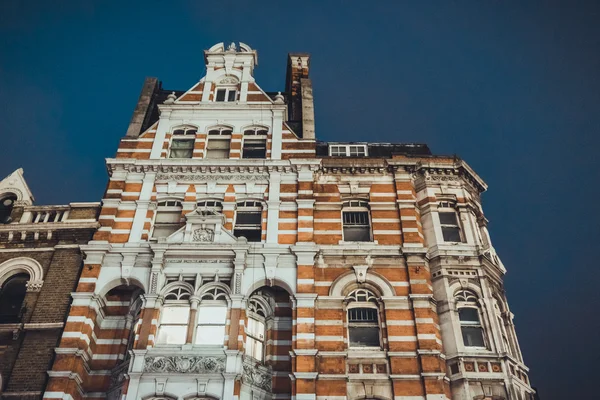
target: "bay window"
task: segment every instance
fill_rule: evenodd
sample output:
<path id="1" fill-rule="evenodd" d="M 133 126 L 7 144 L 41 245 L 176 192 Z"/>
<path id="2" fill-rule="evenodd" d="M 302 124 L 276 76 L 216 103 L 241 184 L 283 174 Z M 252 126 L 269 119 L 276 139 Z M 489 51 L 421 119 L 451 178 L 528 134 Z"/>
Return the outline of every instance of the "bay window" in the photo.
<path id="1" fill-rule="evenodd" d="M 480 310 L 477 295 L 469 290 L 460 290 L 455 296 L 455 300 L 457 303 L 458 316 L 464 345 L 466 347 L 485 348 L 484 332 L 480 317 Z"/>
<path id="2" fill-rule="evenodd" d="M 248 303 L 247 312 L 246 341 L 245 354 L 260 361 L 264 361 L 266 345 L 265 341 L 266 337 L 266 318 L 267 314 L 265 306 L 260 301 L 255 298 L 251 298 Z"/>
<path id="3" fill-rule="evenodd" d="M 461 233 L 457 211 L 453 203 L 447 202 L 440 202 L 438 205 L 438 212 L 443 239 L 444 242 L 463 242 L 462 238 Z"/>

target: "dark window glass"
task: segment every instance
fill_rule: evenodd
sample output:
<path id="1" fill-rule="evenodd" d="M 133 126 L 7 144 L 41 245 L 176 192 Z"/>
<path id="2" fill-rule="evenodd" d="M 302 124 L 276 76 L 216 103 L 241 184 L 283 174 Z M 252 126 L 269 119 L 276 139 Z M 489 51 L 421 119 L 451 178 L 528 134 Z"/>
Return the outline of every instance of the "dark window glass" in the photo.
<path id="1" fill-rule="evenodd" d="M 343 225 L 344 241 L 371 241 L 371 231 L 369 223 L 369 215 L 368 211 L 347 211 L 343 213 Z"/>
<path id="2" fill-rule="evenodd" d="M 262 235 L 261 229 L 253 229 L 237 228 L 237 226 L 234 230 L 234 236 L 239 237 L 245 237 L 248 241 L 249 242 L 260 242 L 261 240 L 261 233 Z"/>
<path id="3" fill-rule="evenodd" d="M 6 281 L 0 290 L 0 323 L 16 323 L 20 321 L 22 316 L 22 306 L 26 293 L 26 283 L 29 279 L 28 274 L 19 274 L 14 276 L 13 276 Z"/>
<path id="4" fill-rule="evenodd" d="M 0 199 L 0 223 L 5 224 L 11 222 L 11 215 L 14 205 L 15 201 L 18 200 L 16 196 L 11 194 Z"/>
<path id="5" fill-rule="evenodd" d="M 380 346 L 379 335 L 379 329 L 376 327 L 365 327 L 351 326 L 350 328 L 349 326 L 350 345 L 354 347 L 376 347 Z"/>
<path id="6" fill-rule="evenodd" d="M 260 225 L 262 216 L 261 211 L 241 211 L 237 213 L 236 221 L 236 225 Z"/>
<path id="7" fill-rule="evenodd" d="M 460 229 L 457 227 L 442 227 L 443 239 L 446 242 L 461 242 L 462 240 L 460 234 Z"/>
<path id="8" fill-rule="evenodd" d="M 242 158 L 249 159 L 261 159 L 266 157 L 266 139 L 245 139 L 244 142 L 243 149 Z"/>
<path id="9" fill-rule="evenodd" d="M 227 101 L 230 102 L 232 102 L 236 100 L 236 91 L 234 90 L 230 90 L 228 93 L 228 97 Z"/>
<path id="10" fill-rule="evenodd" d="M 485 347 L 483 335 L 483 331 L 481 327 L 475 327 L 463 326 L 461 328 L 463 339 L 464 345 L 470 347 Z"/>
<path id="11" fill-rule="evenodd" d="M 475 308 L 464 307 L 466 308 L 460 308 L 459 311 L 459 317 L 460 321 L 463 321 L 479 323 L 479 317 L 478 310 Z"/>
<path id="12" fill-rule="evenodd" d="M 349 317 L 349 322 L 366 322 L 377 323 L 378 321 L 377 314 L 377 310 L 372 308 L 351 308 L 348 313 Z"/>
<path id="13" fill-rule="evenodd" d="M 439 214 L 440 222 L 441 224 L 448 225 L 458 225 L 457 221 L 456 214 L 455 212 L 440 212 Z"/>
<path id="14" fill-rule="evenodd" d="M 224 89 L 218 89 L 216 93 L 216 101 L 219 102 L 224 102 L 225 100 L 226 90 Z"/>

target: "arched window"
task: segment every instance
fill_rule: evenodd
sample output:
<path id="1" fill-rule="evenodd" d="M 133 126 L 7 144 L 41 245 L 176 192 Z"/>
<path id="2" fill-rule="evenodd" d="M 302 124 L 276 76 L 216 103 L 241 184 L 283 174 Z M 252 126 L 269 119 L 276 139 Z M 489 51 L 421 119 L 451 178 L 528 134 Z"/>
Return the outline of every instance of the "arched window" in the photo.
<path id="1" fill-rule="evenodd" d="M 477 295 L 471 291 L 467 290 L 461 290 L 455 294 L 455 300 L 457 304 L 458 313 L 460 325 L 464 346 L 478 348 L 485 348 L 485 344 L 483 328 L 481 323 L 480 312 Z"/>
<path id="2" fill-rule="evenodd" d="M 239 237 L 244 236 L 250 242 L 260 242 L 262 233 L 262 206 L 261 202 L 248 200 L 237 203 L 236 219 L 234 229 L 234 236 Z"/>
<path id="3" fill-rule="evenodd" d="M 201 293 L 201 300 L 198 311 L 197 330 L 195 340 L 195 344 L 204 345 L 224 345 L 225 330 L 227 315 L 227 292 L 222 287 L 214 286 Z"/>
<path id="4" fill-rule="evenodd" d="M 23 273 L 14 275 L 6 280 L 0 289 L 0 323 L 16 323 L 20 321 L 22 316 L 22 306 L 26 293 L 26 284 L 29 279 L 29 275 Z"/>
<path id="5" fill-rule="evenodd" d="M 346 300 L 348 301 L 347 311 L 349 347 L 380 347 L 381 343 L 380 336 L 380 329 L 379 312 L 376 297 L 372 292 L 366 289 L 356 289 L 348 295 Z"/>
<path id="6" fill-rule="evenodd" d="M 360 200 L 351 200 L 343 203 L 342 215 L 343 227 L 343 241 L 356 241 L 365 242 L 372 241 L 369 206 L 367 201 Z"/>
<path id="7" fill-rule="evenodd" d="M 244 129 L 243 141 L 243 145 L 242 158 L 247 159 L 262 159 L 266 158 L 267 140 L 267 136 L 268 130 L 264 128 L 259 127 Z"/>
<path id="8" fill-rule="evenodd" d="M 268 312 L 263 303 L 255 298 L 250 298 L 248 302 L 247 311 L 246 344 L 245 354 L 262 362 L 264 360 L 266 344 L 266 319 L 268 315 Z"/>
<path id="9" fill-rule="evenodd" d="M 216 128 L 212 128 L 208 133 L 206 148 L 205 158 L 212 159 L 229 159 L 231 137 L 232 133 L 232 129 L 227 127 L 218 127 Z"/>
<path id="10" fill-rule="evenodd" d="M 164 297 L 164 303 L 160 315 L 157 344 L 185 344 L 187 339 L 187 335 L 190 310 L 190 299 L 193 289 L 190 285 L 184 284 L 177 284 L 167 291 Z"/>
<path id="11" fill-rule="evenodd" d="M 169 158 L 192 158 L 195 140 L 197 129 L 192 127 L 181 127 L 183 128 L 178 128 L 173 131 L 173 135 L 171 141 L 171 145 L 170 149 Z"/>
<path id="12" fill-rule="evenodd" d="M 154 228 L 152 236 L 154 238 L 167 237 L 179 229 L 182 225 L 181 221 L 182 205 L 180 201 L 172 200 L 167 201 L 162 201 L 158 203 L 154 224 Z"/>
<path id="13" fill-rule="evenodd" d="M 462 242 L 463 240 L 459 223 L 459 220 L 456 208 L 454 203 L 447 201 L 443 201 L 438 204 L 438 213 L 444 242 Z"/>
<path id="14" fill-rule="evenodd" d="M 17 199 L 17 196 L 13 194 L 8 194 L 0 197 L 0 224 L 6 224 L 11 222 L 11 214 L 15 203 Z"/>

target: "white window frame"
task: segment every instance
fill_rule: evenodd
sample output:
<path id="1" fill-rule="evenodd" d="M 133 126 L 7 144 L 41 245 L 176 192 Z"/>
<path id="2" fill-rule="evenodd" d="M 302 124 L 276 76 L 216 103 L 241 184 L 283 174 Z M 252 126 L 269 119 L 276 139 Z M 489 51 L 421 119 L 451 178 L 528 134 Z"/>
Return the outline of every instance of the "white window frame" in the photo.
<path id="1" fill-rule="evenodd" d="M 329 156 L 348 157 L 368 157 L 368 146 L 364 144 L 329 144 L 328 148 Z M 351 154 L 358 149 L 363 149 L 359 152 L 365 154 Z"/>
<path id="2" fill-rule="evenodd" d="M 223 203 L 221 200 L 209 199 L 198 199 L 196 204 L 196 208 L 200 210 L 200 211 L 207 210 L 213 211 L 217 213 L 221 214 L 223 210 Z"/>
<path id="3" fill-rule="evenodd" d="M 349 294 L 345 300 L 349 302 L 346 307 L 346 330 L 348 341 L 348 349 L 374 350 L 380 350 L 382 347 L 382 331 L 380 310 L 375 294 L 367 289 L 356 289 Z M 350 329 L 353 327 L 366 327 L 377 328 L 379 340 L 379 346 L 353 346 L 350 337 Z M 363 324 L 355 322 L 350 322 L 350 309 L 371 309 L 375 310 L 377 318 L 377 323 Z M 364 296 L 364 300 L 358 300 Z"/>
<path id="4" fill-rule="evenodd" d="M 171 234 L 173 233 L 182 226 L 181 220 L 181 216 L 183 209 L 182 204 L 180 200 L 162 200 L 158 202 L 155 212 L 153 220 L 152 229 L 152 233 L 150 237 L 153 239 L 158 239 L 159 237 L 155 236 L 155 232 L 157 225 L 156 221 L 161 211 L 166 212 L 170 212 L 174 213 L 178 211 L 180 216 L 178 224 L 178 228 L 174 230 Z M 166 223 L 158 222 L 159 227 L 172 225 L 173 226 L 177 224 L 175 222 L 171 223 Z M 168 237 L 169 235 L 165 236 L 159 236 L 162 237 Z"/>
<path id="5" fill-rule="evenodd" d="M 241 159 L 261 159 L 266 158 L 267 152 L 268 135 L 269 131 L 268 128 L 259 126 L 257 127 L 251 127 L 244 129 L 242 137 L 241 154 Z M 263 158 L 244 158 L 245 151 L 245 147 L 246 140 L 250 140 L 258 142 L 259 140 L 264 143 L 264 149 L 265 149 Z"/>
<path id="6" fill-rule="evenodd" d="M 355 242 L 366 243 L 373 242 L 373 235 L 372 220 L 368 201 L 360 199 L 351 199 L 343 202 L 341 213 L 342 231 L 342 240 L 345 242 Z M 350 213 L 353 212 L 367 212 L 369 235 L 369 240 L 363 241 L 352 241 L 345 238 L 344 230 L 345 226 L 344 217 L 344 213 Z M 367 226 L 365 225 L 354 225 L 357 226 Z"/>
<path id="7" fill-rule="evenodd" d="M 465 243 L 465 239 L 463 231 L 461 224 L 460 214 L 456 207 L 456 203 L 447 201 L 442 201 L 438 203 L 437 211 L 440 230 L 442 235 L 441 239 L 443 243 Z M 457 228 L 460 241 L 446 241 L 444 237 L 444 228 L 450 229 Z M 454 213 L 456 220 L 456 225 L 452 224 L 446 224 L 442 223 L 440 214 L 444 213 Z"/>
<path id="8" fill-rule="evenodd" d="M 262 324 L 263 330 L 262 338 L 251 332 L 250 331 L 250 322 L 247 323 L 245 327 L 246 338 L 244 354 L 260 362 L 264 362 L 266 358 L 267 334 L 267 324 L 268 312 L 260 302 L 251 298 L 248 301 L 248 305 L 246 313 L 248 322 L 251 319 L 260 324 Z M 254 341 L 261 344 L 261 351 L 260 358 L 255 357 L 254 351 L 256 349 L 250 345 L 251 341 Z"/>
<path id="9" fill-rule="evenodd" d="M 204 159 L 229 159 L 231 155 L 231 141 L 233 133 L 233 128 L 225 126 L 221 126 L 215 127 L 209 129 L 206 136 L 206 141 L 204 151 Z M 209 147 L 211 143 L 211 140 L 216 140 L 223 141 L 227 140 L 229 144 L 227 157 L 221 158 L 214 158 L 208 157 L 209 153 Z M 219 133 L 210 133 L 217 131 Z"/>
<path id="10" fill-rule="evenodd" d="M 168 151 L 168 158 L 179 159 L 188 159 L 193 158 L 193 155 L 195 144 L 196 135 L 198 130 L 196 127 L 188 126 L 178 127 L 173 129 Z M 176 141 L 183 141 L 192 143 L 190 157 L 172 157 L 173 143 Z"/>
<path id="11" fill-rule="evenodd" d="M 264 207 L 262 202 L 257 200 L 245 200 L 237 202 L 236 207 L 235 220 L 233 226 L 234 236 L 237 229 L 248 230 L 254 230 L 259 231 L 260 237 L 259 241 L 252 241 L 255 242 L 262 242 L 262 223 Z M 238 217 L 240 212 L 254 212 L 256 211 L 260 211 L 260 221 L 258 229 L 250 229 L 257 225 L 238 225 Z"/>
<path id="12" fill-rule="evenodd" d="M 227 318 L 228 306 L 227 301 L 218 296 L 216 297 L 219 299 L 209 300 L 202 300 L 198 306 L 195 324 L 195 329 L 193 342 L 195 346 L 218 346 L 223 347 L 225 344 L 225 339 Z M 222 337 L 217 335 L 215 343 L 198 343 L 198 336 L 202 327 L 218 327 L 222 333 Z M 207 309 L 209 308 L 223 308 L 225 313 L 224 317 L 222 321 L 201 321 L 202 313 L 202 309 Z"/>
<path id="13" fill-rule="evenodd" d="M 478 296 L 470 290 L 465 289 L 457 292 L 454 297 L 456 304 L 456 310 L 460 331 L 460 335 L 463 346 L 465 349 L 476 350 L 488 350 L 488 343 L 486 335 L 486 330 L 484 326 L 482 317 L 483 317 L 481 308 L 478 301 Z M 472 346 L 468 345 L 464 342 L 463 327 L 479 328 L 482 336 L 483 346 Z M 460 318 L 460 310 L 465 308 L 475 309 L 478 317 L 478 322 L 476 323 L 472 321 L 462 321 Z"/>
<path id="14" fill-rule="evenodd" d="M 225 102 L 234 103 L 238 100 L 239 92 L 237 88 L 238 87 L 225 87 L 219 86 L 215 88 L 214 97 L 214 102 L 220 102 L 218 103 Z M 218 101 L 217 99 L 218 93 L 219 91 L 223 91 L 225 92 L 225 96 L 223 101 Z M 234 99 L 235 100 L 229 100 L 229 97 L 231 92 L 235 92 Z"/>

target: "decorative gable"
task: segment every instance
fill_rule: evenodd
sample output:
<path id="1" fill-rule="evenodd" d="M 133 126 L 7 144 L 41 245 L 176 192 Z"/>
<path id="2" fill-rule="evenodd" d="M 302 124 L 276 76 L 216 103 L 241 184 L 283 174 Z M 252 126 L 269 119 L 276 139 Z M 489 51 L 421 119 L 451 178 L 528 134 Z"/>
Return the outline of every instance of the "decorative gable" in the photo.
<path id="1" fill-rule="evenodd" d="M 25 180 L 23 174 L 23 169 L 19 168 L 5 178 L 0 183 L 0 196 L 11 193 L 17 197 L 16 204 L 19 205 L 32 205 L 34 201 L 34 197 Z"/>
<path id="2" fill-rule="evenodd" d="M 245 240 L 236 238 L 230 231 L 226 230 L 223 226 L 226 220 L 225 215 L 209 209 L 197 209 L 185 215 L 187 224 L 166 238 L 166 243 L 195 243 L 199 244 L 218 243 L 226 244 L 227 243 L 234 243 Z"/>

